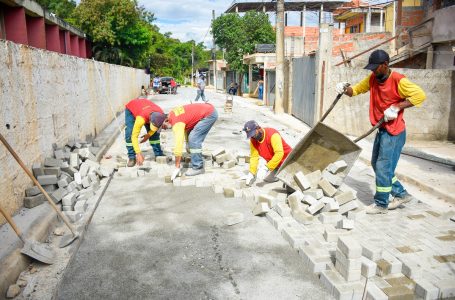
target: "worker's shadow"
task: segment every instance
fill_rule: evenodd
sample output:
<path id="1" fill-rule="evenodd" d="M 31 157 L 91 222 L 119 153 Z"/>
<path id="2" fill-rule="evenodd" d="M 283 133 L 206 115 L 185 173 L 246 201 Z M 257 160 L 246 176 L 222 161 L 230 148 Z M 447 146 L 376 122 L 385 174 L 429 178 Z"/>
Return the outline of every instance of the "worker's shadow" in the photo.
<path id="1" fill-rule="evenodd" d="M 373 201 L 374 196 L 373 192 L 370 186 L 367 182 L 359 181 L 353 178 L 354 177 L 347 176 L 344 183 L 346 184 L 357 192 L 357 196 L 358 200 L 362 202 L 365 205 L 369 205 L 375 202 Z"/>

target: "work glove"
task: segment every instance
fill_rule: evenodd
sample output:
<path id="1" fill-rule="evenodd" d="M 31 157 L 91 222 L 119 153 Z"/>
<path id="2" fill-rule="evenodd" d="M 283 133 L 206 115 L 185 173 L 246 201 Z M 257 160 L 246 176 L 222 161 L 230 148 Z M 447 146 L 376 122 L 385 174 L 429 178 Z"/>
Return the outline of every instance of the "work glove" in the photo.
<path id="1" fill-rule="evenodd" d="M 335 89 L 338 95 L 339 94 L 345 94 L 343 93 L 347 90 L 345 89 L 351 85 L 347 82 L 341 82 L 337 84 Z"/>
<path id="2" fill-rule="evenodd" d="M 256 178 L 256 176 L 250 172 L 249 172 L 247 176 L 246 174 L 245 182 L 247 186 L 251 186 L 254 182 Z"/>
<path id="3" fill-rule="evenodd" d="M 175 167 L 172 173 L 171 177 L 171 181 L 174 181 L 177 177 L 181 176 L 181 168 L 179 168 Z"/>
<path id="4" fill-rule="evenodd" d="M 265 165 L 260 165 L 257 172 L 256 177 L 262 180 L 266 176 L 269 171 L 268 167 Z"/>
<path id="5" fill-rule="evenodd" d="M 397 107 L 392 105 L 384 111 L 384 121 L 387 122 L 388 122 L 397 118 L 398 116 L 398 112 L 401 110 Z"/>
<path id="6" fill-rule="evenodd" d="M 263 180 L 265 182 L 271 183 L 273 182 L 277 182 L 279 179 L 276 177 L 277 169 L 273 170 L 269 170 Z"/>

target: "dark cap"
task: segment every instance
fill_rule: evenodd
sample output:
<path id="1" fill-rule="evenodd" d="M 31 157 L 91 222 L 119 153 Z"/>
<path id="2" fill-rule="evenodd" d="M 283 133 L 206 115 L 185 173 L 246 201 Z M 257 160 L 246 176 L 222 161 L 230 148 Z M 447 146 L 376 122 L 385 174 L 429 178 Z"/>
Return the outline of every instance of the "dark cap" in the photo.
<path id="1" fill-rule="evenodd" d="M 152 112 L 150 115 L 150 122 L 155 126 L 158 128 L 160 128 L 161 127 L 163 123 L 166 118 L 166 114 L 165 114 L 158 112 Z"/>
<path id="2" fill-rule="evenodd" d="M 368 65 L 363 68 L 366 69 L 373 71 L 376 70 L 379 65 L 387 61 L 388 63 L 390 60 L 390 58 L 388 54 L 384 50 L 380 50 L 380 49 L 372 52 L 369 58 L 369 60 Z"/>
<path id="3" fill-rule="evenodd" d="M 245 131 L 247 135 L 247 138 L 251 138 L 255 133 L 255 130 L 258 128 L 260 128 L 259 124 L 255 121 L 253 120 L 249 120 L 251 121 L 246 122 L 244 126 L 243 131 Z"/>

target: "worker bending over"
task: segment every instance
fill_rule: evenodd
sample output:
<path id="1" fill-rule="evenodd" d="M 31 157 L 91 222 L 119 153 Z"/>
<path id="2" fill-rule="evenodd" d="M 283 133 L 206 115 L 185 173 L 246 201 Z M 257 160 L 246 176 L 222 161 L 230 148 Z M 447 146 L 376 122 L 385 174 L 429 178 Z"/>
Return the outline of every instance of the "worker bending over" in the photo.
<path id="1" fill-rule="evenodd" d="M 376 191 L 374 197 L 374 202 L 367 210 L 367 214 L 385 214 L 390 209 L 394 209 L 402 204 L 409 202 L 412 198 L 398 180 L 394 173 L 406 138 L 406 130 L 403 115 L 405 109 L 415 106 L 420 106 L 426 97 L 424 92 L 420 87 L 413 83 L 403 75 L 389 69 L 389 56 L 384 50 L 376 50 L 371 53 L 368 65 L 364 68 L 373 72 L 351 88 L 347 82 L 337 83 L 336 90 L 338 94 L 344 93 L 349 96 L 355 96 L 370 91 L 370 101 L 369 114 L 370 122 L 374 126 L 384 117 L 384 123 L 378 130 L 373 146 L 371 163 L 376 176 Z M 389 204 L 389 194 L 395 198 Z"/>
<path id="2" fill-rule="evenodd" d="M 257 122 L 252 120 L 245 123 L 243 130 L 246 132 L 247 136 L 250 140 L 250 151 L 251 149 L 250 160 L 249 173 L 246 178 L 246 184 L 250 186 L 254 183 L 258 171 L 259 155 L 267 161 L 266 166 L 262 166 L 267 170 L 267 174 L 263 181 L 270 182 L 274 182 L 278 180 L 275 175 L 277 171 L 288 155 L 293 150 L 284 140 L 276 129 L 270 128 L 261 128 Z"/>
<path id="3" fill-rule="evenodd" d="M 142 165 L 144 158 L 141 152 L 138 140 L 142 126 L 145 126 L 147 133 L 141 138 L 141 143 L 148 140 L 154 152 L 155 156 L 162 156 L 163 154 L 160 144 L 160 136 L 159 129 L 166 117 L 162 110 L 159 106 L 147 99 L 134 99 L 126 104 L 125 115 L 125 138 L 128 155 L 127 167 L 132 167 L 135 165 Z"/>
<path id="4" fill-rule="evenodd" d="M 192 176 L 204 173 L 204 164 L 202 156 L 202 144 L 211 128 L 218 118 L 218 114 L 213 105 L 206 103 L 195 103 L 174 108 L 169 113 L 163 125 L 163 129 L 172 128 L 174 135 L 175 145 L 174 150 L 176 171 L 175 169 L 172 175 L 172 181 L 176 177 L 180 175 L 181 159 L 183 151 L 183 147 L 185 136 L 187 137 L 187 143 L 191 157 L 191 166 L 193 167 L 184 174 L 188 176 Z"/>

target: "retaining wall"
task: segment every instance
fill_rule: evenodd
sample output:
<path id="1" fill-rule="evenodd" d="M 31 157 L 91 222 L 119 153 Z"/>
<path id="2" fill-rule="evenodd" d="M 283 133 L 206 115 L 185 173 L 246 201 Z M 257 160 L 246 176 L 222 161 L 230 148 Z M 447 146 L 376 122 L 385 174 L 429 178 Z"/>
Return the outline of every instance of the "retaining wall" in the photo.
<path id="1" fill-rule="evenodd" d="M 149 77 L 143 70 L 108 64 L 66 55 L 17 44 L 8 41 L 0 40 L 0 132 L 16 151 L 26 165 L 30 168 L 34 162 L 41 162 L 45 157 L 53 154 L 52 143 L 62 146 L 70 139 L 84 139 L 89 133 L 96 137 L 114 118 L 114 114 L 123 110 L 126 102 L 140 95 L 140 85 L 148 85 Z M 4 146 L 0 145 L 0 203 L 10 214 L 16 211 L 23 205 L 24 189 L 32 185 L 31 181 L 8 152 Z M 0 225 L 5 221 L 0 216 Z"/>

